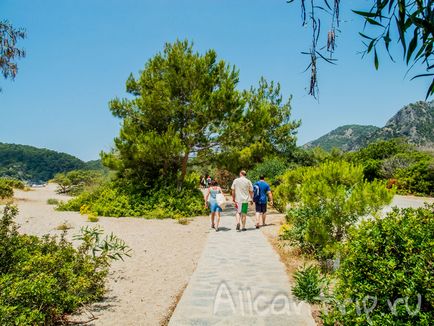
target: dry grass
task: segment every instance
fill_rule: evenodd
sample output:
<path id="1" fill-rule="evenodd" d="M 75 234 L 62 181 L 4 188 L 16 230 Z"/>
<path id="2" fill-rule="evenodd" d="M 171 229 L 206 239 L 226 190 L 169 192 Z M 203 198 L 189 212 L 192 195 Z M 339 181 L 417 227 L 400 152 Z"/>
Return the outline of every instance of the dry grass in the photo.
<path id="1" fill-rule="evenodd" d="M 261 229 L 278 254 L 283 264 L 285 265 L 288 277 L 292 285 L 294 282 L 294 273 L 301 267 L 308 264 L 315 264 L 316 262 L 308 257 L 302 255 L 300 249 L 290 245 L 288 241 L 282 240 L 279 237 L 279 231 L 281 227 L 285 222 L 285 215 L 272 210 L 267 216 L 267 226 L 262 228 Z M 312 315 L 317 325 L 323 325 L 320 316 L 321 307 L 318 305 L 311 305 Z"/>
<path id="2" fill-rule="evenodd" d="M 168 325 L 173 314 L 184 292 L 184 291 L 188 284 L 185 284 L 178 294 L 175 297 L 167 313 L 162 319 L 160 322 L 160 326 L 166 326 Z"/>

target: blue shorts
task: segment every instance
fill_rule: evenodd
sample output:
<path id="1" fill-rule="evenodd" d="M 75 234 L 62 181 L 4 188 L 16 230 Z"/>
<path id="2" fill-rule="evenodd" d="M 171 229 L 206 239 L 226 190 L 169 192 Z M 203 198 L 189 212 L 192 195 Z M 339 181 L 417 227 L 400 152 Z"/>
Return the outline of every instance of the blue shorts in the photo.
<path id="1" fill-rule="evenodd" d="M 216 203 L 218 202 L 212 202 L 208 205 L 210 205 L 210 209 L 211 213 L 220 212 L 222 212 L 222 208 Z"/>

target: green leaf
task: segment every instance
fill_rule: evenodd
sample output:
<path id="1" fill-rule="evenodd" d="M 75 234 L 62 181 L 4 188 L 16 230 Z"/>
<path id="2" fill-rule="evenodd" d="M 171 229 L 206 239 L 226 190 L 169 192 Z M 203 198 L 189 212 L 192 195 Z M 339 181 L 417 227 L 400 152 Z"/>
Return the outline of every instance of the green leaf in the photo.
<path id="1" fill-rule="evenodd" d="M 428 99 L 428 97 L 432 96 L 434 93 L 434 78 L 432 82 L 430 85 L 426 94 L 426 98 L 424 99 Z"/>
<path id="2" fill-rule="evenodd" d="M 407 54 L 407 61 L 406 59 L 407 64 L 408 64 L 410 60 L 413 53 L 417 46 L 418 36 L 418 28 L 415 28 L 413 37 L 411 41 L 410 42 Z"/>
<path id="3" fill-rule="evenodd" d="M 367 53 L 370 53 L 373 47 L 374 47 L 375 41 L 376 40 L 372 40 L 369 45 L 367 49 Z"/>
<path id="4" fill-rule="evenodd" d="M 365 17 L 366 21 L 373 25 L 384 27 L 382 24 L 371 18 L 367 17 Z"/>
<path id="5" fill-rule="evenodd" d="M 364 38 L 371 40 L 375 39 L 373 38 L 368 36 L 360 32 L 358 33 Z"/>
<path id="6" fill-rule="evenodd" d="M 365 12 L 363 11 L 351 10 L 355 13 L 361 16 L 366 17 L 377 17 L 377 14 L 372 12 Z"/>
<path id="7" fill-rule="evenodd" d="M 401 21 L 396 18 L 396 23 L 398 30 L 399 35 L 400 37 L 400 41 L 402 45 L 404 54 L 404 57 L 407 51 L 407 47 L 406 45 L 404 31 Z"/>
<path id="8" fill-rule="evenodd" d="M 379 62 L 378 55 L 376 49 L 374 51 L 374 61 L 375 69 L 378 70 L 379 66 Z"/>

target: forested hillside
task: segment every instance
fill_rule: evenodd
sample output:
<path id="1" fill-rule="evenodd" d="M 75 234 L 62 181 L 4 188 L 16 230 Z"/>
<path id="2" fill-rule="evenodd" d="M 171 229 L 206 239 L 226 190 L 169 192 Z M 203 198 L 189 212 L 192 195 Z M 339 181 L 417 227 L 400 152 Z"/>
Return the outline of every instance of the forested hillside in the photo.
<path id="1" fill-rule="evenodd" d="M 368 125 L 345 125 L 338 128 L 315 140 L 304 145 L 304 148 L 310 148 L 319 146 L 325 150 L 329 151 L 333 148 L 337 148 L 341 149 L 345 151 L 352 149 L 353 144 L 357 143 L 361 139 L 367 139 L 373 133 L 380 129 L 379 127 Z"/>
<path id="2" fill-rule="evenodd" d="M 17 179 L 35 182 L 45 182 L 53 178 L 56 173 L 80 169 L 93 169 L 98 166 L 100 166 L 98 161 L 91 161 L 89 164 L 71 155 L 65 153 L 61 153 L 51 150 L 38 148 L 25 145 L 10 144 L 0 143 L 0 177 L 12 177 Z"/>

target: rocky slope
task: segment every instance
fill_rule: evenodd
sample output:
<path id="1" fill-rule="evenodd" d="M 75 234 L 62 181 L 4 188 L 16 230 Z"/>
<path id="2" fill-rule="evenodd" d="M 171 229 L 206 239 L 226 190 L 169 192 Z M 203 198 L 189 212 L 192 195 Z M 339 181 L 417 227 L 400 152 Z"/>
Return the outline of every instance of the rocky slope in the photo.
<path id="1" fill-rule="evenodd" d="M 353 148 L 355 143 L 357 143 L 362 139 L 366 139 L 373 133 L 381 128 L 375 126 L 355 125 L 344 125 L 311 142 L 308 143 L 303 146 L 305 148 L 320 147 L 328 151 L 334 148 L 338 148 L 347 151 Z"/>
<path id="2" fill-rule="evenodd" d="M 411 144 L 427 149 L 434 149 L 434 101 L 428 102 L 419 101 L 405 106 L 387 122 L 385 126 L 381 128 L 371 126 L 349 125 L 340 127 L 317 139 L 304 145 L 303 148 L 310 148 L 318 146 L 326 150 L 329 150 L 334 147 L 347 151 L 356 150 L 370 143 L 381 139 L 385 140 L 393 138 L 403 138 Z"/>

